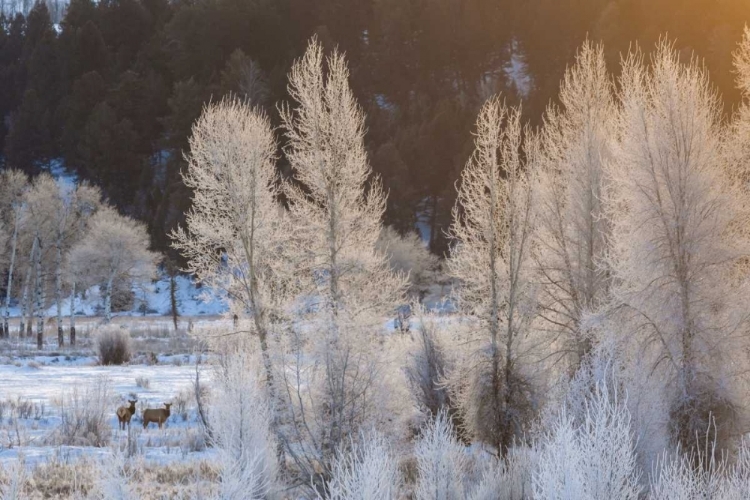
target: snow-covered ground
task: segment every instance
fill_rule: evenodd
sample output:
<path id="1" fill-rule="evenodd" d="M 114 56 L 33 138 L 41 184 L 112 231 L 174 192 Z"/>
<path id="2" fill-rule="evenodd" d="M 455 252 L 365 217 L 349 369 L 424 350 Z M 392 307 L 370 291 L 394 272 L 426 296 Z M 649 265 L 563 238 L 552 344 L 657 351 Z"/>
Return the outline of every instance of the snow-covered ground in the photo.
<path id="1" fill-rule="evenodd" d="M 108 447 L 59 444 L 54 436 L 62 424 L 64 411 L 70 411 L 75 397 L 91 405 L 91 391 L 103 382 L 108 390 L 103 409 L 107 421 L 110 444 L 127 442 L 127 431 L 119 431 L 116 409 L 128 399 L 138 399 L 137 411 L 132 420 L 132 432 L 142 455 L 147 460 L 164 461 L 206 458 L 212 452 L 201 444 L 203 439 L 199 417 L 197 413 L 193 388 L 197 369 L 202 383 L 210 384 L 211 368 L 193 355 L 159 355 L 157 364 L 150 365 L 140 364 L 125 366 L 98 366 L 94 356 L 60 355 L 55 356 L 45 355 L 27 357 L 0 357 L 0 381 L 0 467 L 23 455 L 28 466 L 51 459 L 72 458 L 84 455 L 95 456 L 112 453 Z M 146 408 L 160 408 L 166 402 L 172 402 L 172 413 L 164 429 L 160 430 L 154 423 L 146 430 L 142 429 L 142 411 Z"/>

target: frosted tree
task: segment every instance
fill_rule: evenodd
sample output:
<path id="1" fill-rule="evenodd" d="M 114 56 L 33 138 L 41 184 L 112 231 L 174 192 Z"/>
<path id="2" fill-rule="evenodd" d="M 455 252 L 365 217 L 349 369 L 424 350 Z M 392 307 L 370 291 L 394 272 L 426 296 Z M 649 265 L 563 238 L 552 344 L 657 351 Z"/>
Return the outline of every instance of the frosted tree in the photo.
<path id="1" fill-rule="evenodd" d="M 50 209 L 52 211 L 53 231 L 51 238 L 54 249 L 54 263 L 56 318 L 58 338 L 58 344 L 61 348 L 64 343 L 63 320 L 63 309 L 62 305 L 64 284 L 63 280 L 65 257 L 72 245 L 83 236 L 86 229 L 88 219 L 94 214 L 101 204 L 101 194 L 99 189 L 84 183 L 73 188 L 59 185 L 57 195 L 49 199 Z M 70 331 L 70 344 L 75 345 L 75 331 L 73 325 Z M 71 301 L 75 302 L 75 287 L 73 287 Z M 74 314 L 71 310 L 71 322 Z"/>
<path id="2" fill-rule="evenodd" d="M 261 500 L 269 497 L 275 486 L 277 467 L 273 434 L 271 430 L 272 417 L 267 394 L 263 389 L 257 361 L 248 352 L 235 352 L 228 355 L 218 369 L 216 379 L 216 392 L 209 421 L 215 446 L 219 451 L 220 477 L 220 498 L 224 500 Z"/>
<path id="3" fill-rule="evenodd" d="M 586 42 L 578 53 L 575 65 L 566 72 L 560 91 L 560 107 L 552 106 L 548 109 L 540 136 L 541 146 L 537 176 L 538 229 L 536 233 L 536 259 L 540 281 L 539 314 L 553 334 L 560 354 L 569 358 L 574 372 L 591 348 L 591 340 L 581 328 L 581 321 L 586 314 L 596 310 L 607 300 L 608 276 L 604 263 L 609 229 L 603 206 L 603 191 L 606 180 L 605 165 L 611 158 L 616 114 L 613 83 L 607 72 L 603 48 Z"/>
<path id="4" fill-rule="evenodd" d="M 19 171 L 10 169 L 2 172 L 0 180 L 0 204 L 0 213 L 2 214 L 3 222 L 10 234 L 10 251 L 8 267 L 8 278 L 3 308 L 3 322 L 1 332 L 2 336 L 8 338 L 10 334 L 9 327 L 10 302 L 12 295 L 12 288 L 17 255 L 19 248 L 19 235 L 23 218 L 24 202 L 24 194 L 28 186 L 28 180 L 25 174 Z"/>
<path id="5" fill-rule="evenodd" d="M 70 344 L 75 346 L 76 340 L 75 317 L 75 307 L 77 283 L 87 272 L 82 269 L 72 273 L 69 267 L 69 253 L 71 248 L 87 234 L 91 217 L 102 207 L 101 192 L 98 188 L 83 182 L 68 194 L 69 198 L 60 208 L 64 208 L 58 215 L 58 231 L 55 245 L 56 251 L 55 300 L 56 298 L 58 335 L 61 339 L 63 310 L 62 305 L 63 281 L 67 281 L 70 287 L 69 334 Z"/>
<path id="6" fill-rule="evenodd" d="M 533 405 L 531 399 L 531 383 L 524 371 L 524 363 L 528 363 L 530 324 L 534 316 L 533 295 L 529 282 L 531 243 L 533 222 L 531 182 L 522 160 L 524 134 L 520 121 L 520 110 L 507 108 L 498 97 L 493 97 L 482 107 L 477 121 L 476 150 L 462 173 L 450 234 L 456 241 L 448 261 L 448 272 L 461 282 L 455 293 L 459 306 L 479 322 L 479 350 L 464 362 L 463 380 L 458 382 L 458 398 L 467 428 L 474 436 L 496 446 L 499 453 L 506 453 L 515 436 L 519 436 L 528 422 Z M 533 146 L 525 148 L 527 156 L 533 155 Z"/>
<path id="7" fill-rule="evenodd" d="M 27 231 L 33 234 L 34 268 L 38 267 L 43 270 L 52 269 L 54 276 L 54 299 L 56 306 L 58 345 L 62 346 L 64 342 L 63 333 L 63 315 L 62 304 L 64 288 L 63 276 L 66 255 L 70 248 L 85 233 L 87 221 L 102 203 L 100 190 L 85 183 L 73 186 L 58 182 L 51 177 L 45 174 L 35 180 L 26 197 L 25 210 L 28 214 Z M 45 307 L 46 276 L 35 270 L 37 276 L 35 280 L 37 299 L 37 313 Z M 75 342 L 74 332 L 71 330 L 71 343 Z M 38 324 L 37 336 L 41 328 Z"/>
<path id="8" fill-rule="evenodd" d="M 694 61 L 684 66 L 668 43 L 660 42 L 649 68 L 638 54 L 632 54 L 624 63 L 621 85 L 622 108 L 618 125 L 618 141 L 609 173 L 610 182 L 607 217 L 612 227 L 612 246 L 608 261 L 613 274 L 613 298 L 619 309 L 611 320 L 637 344 L 630 356 L 640 361 L 650 378 L 643 390 L 663 391 L 663 399 L 669 402 L 669 436 L 688 450 L 695 444 L 696 435 L 706 435 L 710 414 L 716 418 L 720 436 L 730 432 L 737 410 L 737 376 L 748 364 L 740 355 L 747 347 L 748 312 L 742 300 L 746 293 L 743 264 L 750 249 L 745 233 L 749 220 L 734 183 L 729 177 L 720 146 L 720 103 L 704 68 Z"/>
<path id="9" fill-rule="evenodd" d="M 431 278 L 434 278 L 434 271 L 438 265 L 438 259 L 429 250 L 418 234 L 410 233 L 403 236 L 390 226 L 384 227 L 376 244 L 376 249 L 386 255 L 392 270 L 409 276 L 409 289 L 410 295 L 418 296 L 421 291 L 431 284 Z"/>
<path id="10" fill-rule="evenodd" d="M 296 328 L 294 346 L 296 369 L 283 371 L 294 424 L 292 440 L 310 443 L 310 449 L 302 457 L 293 446 L 287 447 L 304 476 L 322 478 L 315 470 L 315 463 L 323 463 L 323 477 L 330 475 L 330 463 L 344 441 L 356 437 L 358 427 L 364 422 L 374 402 L 372 395 L 377 379 L 377 359 L 374 342 L 387 317 L 403 297 L 407 279 L 390 270 L 386 256 L 375 250 L 386 200 L 379 179 L 373 177 L 364 146 L 364 116 L 348 84 L 348 70 L 343 56 L 336 51 L 324 61 L 322 46 L 314 38 L 304 56 L 293 64 L 289 77 L 289 93 L 296 103 L 294 108 L 286 106 L 280 110 L 288 141 L 285 151 L 295 177 L 285 188 L 294 227 L 294 247 L 299 250 L 295 257 L 309 302 L 310 321 L 303 331 Z M 302 353 L 298 350 L 307 346 L 318 360 L 307 381 L 299 378 Z"/>
<path id="11" fill-rule="evenodd" d="M 401 480 L 398 464 L 389 445 L 383 436 L 373 431 L 365 434 L 359 443 L 352 443 L 351 448 L 348 452 L 342 452 L 332 466 L 332 477 L 328 484 L 328 495 L 324 497 L 318 494 L 318 500 L 325 498 L 332 500 L 390 500 L 398 497 Z"/>
<path id="12" fill-rule="evenodd" d="M 38 349 L 43 348 L 43 342 L 47 285 L 47 272 L 49 268 L 49 260 L 55 239 L 57 206 L 61 198 L 59 185 L 49 174 L 43 173 L 35 179 L 25 196 L 25 219 L 23 223 L 27 230 L 28 236 L 32 239 L 29 267 L 26 277 L 31 277 L 29 273 L 33 273 L 33 285 L 29 301 L 31 305 L 28 309 L 29 314 L 27 328 L 27 334 L 31 334 L 34 312 L 36 316 L 36 332 Z M 27 286 L 31 286 L 32 282 L 29 278 L 23 290 L 25 296 Z"/>
<path id="13" fill-rule="evenodd" d="M 112 307 L 111 300 L 114 286 L 119 283 L 130 283 L 149 279 L 155 275 L 158 255 L 148 250 L 149 240 L 145 227 L 132 219 L 120 215 L 113 209 L 106 207 L 96 212 L 91 218 L 88 233 L 71 249 L 69 258 L 70 264 L 74 269 L 88 269 L 90 275 L 104 284 L 104 312 L 107 323 L 111 320 Z"/>
<path id="14" fill-rule="evenodd" d="M 226 98 L 219 103 L 208 106 L 193 127 L 187 171 L 183 175 L 184 183 L 193 190 L 193 205 L 186 218 L 187 227 L 173 232 L 173 244 L 188 260 L 187 270 L 212 288 L 225 291 L 230 301 L 232 313 L 242 317 L 251 315 L 254 335 L 259 339 L 268 385 L 272 389 L 272 369 L 269 351 L 269 338 L 272 333 L 274 318 L 283 314 L 283 308 L 290 295 L 292 280 L 288 279 L 284 252 L 288 250 L 292 229 L 278 202 L 278 180 L 275 168 L 276 143 L 269 119 L 261 112 L 251 108 L 236 98 Z"/>
<path id="15" fill-rule="evenodd" d="M 746 26 L 744 32 L 742 40 L 737 50 L 734 54 L 734 64 L 737 77 L 737 86 L 742 92 L 743 100 L 733 118 L 725 136 L 723 147 L 727 160 L 727 169 L 736 187 L 742 194 L 742 201 L 747 205 L 750 201 L 750 27 Z"/>

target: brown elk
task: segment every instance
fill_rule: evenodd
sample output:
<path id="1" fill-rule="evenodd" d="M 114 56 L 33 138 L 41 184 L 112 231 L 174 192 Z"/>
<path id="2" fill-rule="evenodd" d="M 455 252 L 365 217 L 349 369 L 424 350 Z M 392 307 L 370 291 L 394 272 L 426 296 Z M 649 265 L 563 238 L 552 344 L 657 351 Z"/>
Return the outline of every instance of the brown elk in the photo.
<path id="1" fill-rule="evenodd" d="M 129 426 L 132 415 L 135 413 L 136 409 L 135 405 L 137 402 L 137 400 L 128 400 L 129 406 L 120 406 L 116 412 L 119 423 L 119 428 L 124 431 L 126 424 Z"/>
<path id="2" fill-rule="evenodd" d="M 158 424 L 159 428 L 161 429 L 164 422 L 168 419 L 170 415 L 170 411 L 171 403 L 164 403 L 165 409 L 148 409 L 144 410 L 143 415 L 143 428 L 146 429 L 149 423 L 153 422 Z"/>

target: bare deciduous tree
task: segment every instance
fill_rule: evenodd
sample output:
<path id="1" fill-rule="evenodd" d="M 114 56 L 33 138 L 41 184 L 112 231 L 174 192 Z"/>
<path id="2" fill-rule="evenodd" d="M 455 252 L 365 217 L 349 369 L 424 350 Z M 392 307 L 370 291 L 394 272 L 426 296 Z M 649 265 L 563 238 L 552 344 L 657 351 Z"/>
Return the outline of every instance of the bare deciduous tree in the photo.
<path id="1" fill-rule="evenodd" d="M 149 240 L 145 227 L 140 223 L 120 215 L 113 209 L 107 207 L 101 209 L 91 218 L 89 231 L 70 251 L 69 264 L 75 269 L 87 269 L 90 276 L 95 277 L 105 285 L 104 309 L 105 321 L 111 321 L 111 299 L 113 288 L 118 282 L 129 283 L 134 280 L 148 280 L 155 274 L 158 255 L 148 250 Z"/>
<path id="2" fill-rule="evenodd" d="M 179 229 L 172 234 L 174 245 L 188 260 L 187 270 L 208 286 L 225 291 L 230 300 L 231 313 L 241 317 L 251 315 L 253 327 L 252 333 L 258 337 L 266 370 L 267 383 L 272 391 L 272 370 L 268 344 L 274 316 L 280 315 L 289 295 L 289 281 L 283 282 L 285 261 L 284 254 L 292 231 L 278 201 L 278 180 L 275 168 L 276 143 L 270 123 L 264 114 L 251 108 L 236 98 L 228 98 L 217 104 L 208 106 L 193 128 L 187 170 L 183 177 L 185 184 L 193 190 L 193 205 L 187 216 L 187 229 Z"/>
<path id="3" fill-rule="evenodd" d="M 19 234 L 23 218 L 24 202 L 24 194 L 28 187 L 28 179 L 22 172 L 14 170 L 6 170 L 2 172 L 0 200 L 2 204 L 0 208 L 4 223 L 11 230 L 10 243 L 11 244 L 8 268 L 8 278 L 4 303 L 2 331 L 2 336 L 9 337 L 9 311 L 12 294 L 12 287 L 18 247 Z"/>
<path id="4" fill-rule="evenodd" d="M 532 211 L 533 196 L 528 172 L 524 170 L 522 155 L 524 133 L 520 121 L 520 110 L 508 108 L 495 96 L 482 107 L 477 121 L 476 148 L 462 175 L 450 233 L 456 242 L 448 262 L 449 273 L 461 282 L 455 294 L 459 306 L 478 321 L 480 329 L 479 348 L 464 364 L 462 380 L 456 382 L 459 404 L 462 409 L 464 423 L 471 434 L 496 446 L 499 453 L 505 454 L 514 437 L 520 435 L 529 418 L 532 407 L 530 382 L 524 372 L 531 324 L 534 314 L 534 299 L 529 283 L 531 244 L 534 215 Z M 534 154 L 530 147 L 526 147 L 526 155 Z"/>
<path id="5" fill-rule="evenodd" d="M 582 317 L 594 311 L 607 301 L 608 275 L 603 267 L 609 229 L 603 206 L 603 192 L 605 181 L 605 164 L 610 160 L 616 113 L 613 84 L 607 72 L 603 48 L 586 42 L 579 52 L 575 65 L 567 71 L 560 90 L 560 107 L 552 106 L 548 109 L 540 136 L 541 152 L 536 170 L 537 184 L 538 228 L 535 239 L 537 267 L 541 283 L 539 313 L 556 340 L 560 354 L 571 360 L 571 371 L 575 371 L 591 348 L 591 340 L 581 329 Z"/>
<path id="6" fill-rule="evenodd" d="M 406 287 L 406 278 L 391 271 L 385 256 L 375 249 L 386 201 L 379 179 L 373 177 L 364 145 L 364 116 L 348 84 L 349 73 L 343 56 L 336 51 L 324 61 L 322 46 L 314 38 L 304 56 L 294 64 L 290 74 L 289 93 L 296 102 L 296 108 L 284 107 L 280 110 L 289 143 L 286 152 L 294 172 L 294 183 L 287 184 L 285 189 L 295 230 L 296 260 L 309 302 L 310 322 L 303 332 L 297 327 L 294 349 L 312 348 L 320 361 L 303 380 L 289 375 L 300 370 L 283 370 L 294 424 L 291 439 L 308 443 L 310 452 L 303 457 L 293 445 L 287 447 L 303 475 L 325 480 L 330 474 L 331 462 L 345 440 L 356 438 L 358 427 L 372 408 L 371 395 L 376 384 L 377 354 L 373 348 L 375 339 L 385 320 L 402 298 Z"/>
<path id="7" fill-rule="evenodd" d="M 612 226 L 612 247 L 608 260 L 613 273 L 613 297 L 620 310 L 612 316 L 613 328 L 637 343 L 630 360 L 645 361 L 649 385 L 638 390 L 662 391 L 669 406 L 669 436 L 688 450 L 695 445 L 696 435 L 706 436 L 711 418 L 716 418 L 720 438 L 731 431 L 740 407 L 735 391 L 738 373 L 746 368 L 747 361 L 738 357 L 747 350 L 748 312 L 741 298 L 745 296 L 744 263 L 750 251 L 747 235 L 748 214 L 729 175 L 720 149 L 721 119 L 719 99 L 709 82 L 706 70 L 695 61 L 683 65 L 669 43 L 661 42 L 648 68 L 639 54 L 632 54 L 624 63 L 621 85 L 622 108 L 618 126 L 619 139 L 609 173 L 610 180 L 607 215 Z"/>

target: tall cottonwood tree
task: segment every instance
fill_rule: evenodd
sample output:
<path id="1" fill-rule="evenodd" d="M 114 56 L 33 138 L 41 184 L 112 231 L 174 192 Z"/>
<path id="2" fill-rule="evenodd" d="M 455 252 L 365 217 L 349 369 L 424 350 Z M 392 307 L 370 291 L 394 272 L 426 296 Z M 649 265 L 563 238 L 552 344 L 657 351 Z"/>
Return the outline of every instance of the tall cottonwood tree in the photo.
<path id="1" fill-rule="evenodd" d="M 574 66 L 567 71 L 560 90 L 559 106 L 549 106 L 540 135 L 541 149 L 536 176 L 538 222 L 535 256 L 540 281 L 539 316 L 547 321 L 546 328 L 552 332 L 561 355 L 569 358 L 574 371 L 591 349 L 591 339 L 580 328 L 585 314 L 597 311 L 608 299 L 608 274 L 604 266 L 610 222 L 604 217 L 603 194 L 606 182 L 605 165 L 611 159 L 616 113 L 613 81 L 607 71 L 603 47 L 586 42 L 579 52 Z"/>
<path id="2" fill-rule="evenodd" d="M 739 355 L 747 351 L 748 308 L 741 301 L 746 294 L 741 273 L 750 248 L 746 232 L 748 213 L 727 172 L 725 158 L 720 149 L 721 127 L 720 102 L 704 68 L 696 60 L 684 65 L 668 42 L 660 42 L 649 67 L 637 52 L 624 62 L 621 80 L 621 108 L 617 133 L 619 138 L 608 173 L 612 185 L 608 189 L 607 215 L 612 228 L 612 247 L 608 258 L 613 275 L 613 299 L 618 308 L 611 327 L 622 333 L 622 338 L 638 342 L 631 354 L 646 366 L 648 391 L 660 391 L 668 405 L 669 437 L 687 448 L 696 445 L 696 435 L 704 436 L 715 418 L 720 440 L 729 431 L 740 406 L 737 391 L 738 373 L 748 365 Z"/>
<path id="3" fill-rule="evenodd" d="M 493 97 L 484 104 L 477 119 L 476 148 L 462 174 L 450 233 L 455 242 L 448 263 L 448 272 L 460 282 L 455 294 L 459 307 L 478 320 L 479 328 L 477 335 L 479 349 L 471 354 L 465 363 L 461 379 L 456 382 L 459 403 L 467 430 L 476 437 L 495 446 L 500 453 L 506 453 L 514 437 L 520 435 L 529 421 L 532 404 L 532 386 L 526 372 L 531 320 L 534 315 L 534 299 L 530 284 L 532 233 L 534 222 L 532 186 L 523 156 L 534 156 L 534 138 L 528 138 L 525 146 L 520 110 L 506 107 L 499 97 Z"/>
<path id="4" fill-rule="evenodd" d="M 387 316 L 402 299 L 406 286 L 406 278 L 390 270 L 386 256 L 376 250 L 386 198 L 379 179 L 373 177 L 364 145 L 364 114 L 356 102 L 348 82 L 349 74 L 344 56 L 335 51 L 325 59 L 321 43 L 313 39 L 303 57 L 294 63 L 289 76 L 289 94 L 295 102 L 294 107 L 284 106 L 280 111 L 288 142 L 285 151 L 294 173 L 293 182 L 285 185 L 297 250 L 296 263 L 306 284 L 305 293 L 310 298 L 311 326 L 308 332 L 296 331 L 320 356 L 320 368 L 313 373 L 310 387 L 303 386 L 303 381 L 286 379 L 290 394 L 297 394 L 290 400 L 294 423 L 293 436 L 311 450 L 307 457 L 300 456 L 299 448 L 289 445 L 288 450 L 305 476 L 321 478 L 316 463 L 323 465 L 323 477 L 330 475 L 330 466 L 340 445 L 350 438 L 354 439 L 372 404 L 369 398 L 377 374 L 373 345 L 374 338 Z M 298 396 L 308 399 L 301 391 L 317 391 L 311 407 L 297 404 Z"/>
<path id="5" fill-rule="evenodd" d="M 292 229 L 278 200 L 279 182 L 275 167 L 276 141 L 268 118 L 260 111 L 252 108 L 238 99 L 230 97 L 208 106 L 193 127 L 187 171 L 183 175 L 184 182 L 193 192 L 193 205 L 186 218 L 187 226 L 172 233 L 173 247 L 179 250 L 188 261 L 187 270 L 212 288 L 224 291 L 230 300 L 231 312 L 240 317 L 250 316 L 253 324 L 253 334 L 258 336 L 269 389 L 273 392 L 271 358 L 269 352 L 269 338 L 272 334 L 274 317 L 283 314 L 283 308 L 290 295 L 291 280 L 286 279 L 284 251 L 288 250 Z"/>

